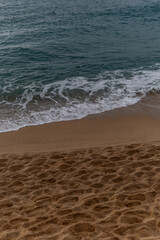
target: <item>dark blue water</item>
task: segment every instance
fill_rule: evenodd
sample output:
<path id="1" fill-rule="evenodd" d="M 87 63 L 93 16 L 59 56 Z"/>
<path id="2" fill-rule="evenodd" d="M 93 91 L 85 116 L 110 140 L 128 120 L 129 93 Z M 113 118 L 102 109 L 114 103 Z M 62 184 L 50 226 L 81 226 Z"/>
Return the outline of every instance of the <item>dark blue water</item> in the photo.
<path id="1" fill-rule="evenodd" d="M 160 2 L 157 0 L 85 0 L 47 0 L 43 1 L 25 0 L 1 0 L 0 5 L 0 131 L 5 131 L 18 128 L 26 125 L 30 125 L 54 121 L 66 120 L 80 118 L 91 113 L 96 113 L 135 103 L 137 101 L 148 92 L 153 90 L 158 91 L 160 84 L 160 33 L 159 29 L 160 11 Z"/>

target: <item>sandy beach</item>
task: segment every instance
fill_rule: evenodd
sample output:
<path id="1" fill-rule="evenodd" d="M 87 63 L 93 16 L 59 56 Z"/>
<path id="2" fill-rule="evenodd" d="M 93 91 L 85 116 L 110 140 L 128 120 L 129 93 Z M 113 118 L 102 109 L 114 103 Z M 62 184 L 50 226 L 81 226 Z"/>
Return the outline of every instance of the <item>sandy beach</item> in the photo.
<path id="1" fill-rule="evenodd" d="M 160 1 L 156 0 L 97 0 L 93 1 L 89 0 L 82 1 L 76 0 L 29 0 L 0 0 L 0 7 L 0 240 L 160 240 L 160 33 L 159 29 Z"/>
<path id="2" fill-rule="evenodd" d="M 39 126 L 26 127 L 16 131 L 0 134 L 0 240 L 88 240 L 93 239 L 98 240 L 102 239 L 109 240 L 160 240 L 160 124 L 158 102 L 157 96 L 144 99 L 139 103 L 129 107 L 116 110 L 78 120 L 47 124 Z M 155 107 L 151 106 L 153 102 Z"/>

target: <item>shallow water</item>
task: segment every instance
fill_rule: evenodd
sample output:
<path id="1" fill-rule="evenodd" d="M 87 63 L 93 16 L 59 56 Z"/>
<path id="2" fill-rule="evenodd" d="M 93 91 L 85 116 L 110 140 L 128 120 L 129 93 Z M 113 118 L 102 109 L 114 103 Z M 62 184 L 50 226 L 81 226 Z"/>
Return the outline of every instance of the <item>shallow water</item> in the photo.
<path id="1" fill-rule="evenodd" d="M 160 64 L 160 33 L 159 28 L 160 8 L 160 4 L 158 0 L 138 0 L 133 2 L 132 0 L 102 0 L 84 1 L 72 0 L 66 1 L 50 0 L 42 1 L 10 0 L 6 1 L 2 0 L 0 4 L 0 132 L 17 129 L 23 126 L 49 122 L 80 118 L 92 113 L 97 113 L 123 106 L 135 103 L 148 92 L 153 91 L 159 91 Z"/>

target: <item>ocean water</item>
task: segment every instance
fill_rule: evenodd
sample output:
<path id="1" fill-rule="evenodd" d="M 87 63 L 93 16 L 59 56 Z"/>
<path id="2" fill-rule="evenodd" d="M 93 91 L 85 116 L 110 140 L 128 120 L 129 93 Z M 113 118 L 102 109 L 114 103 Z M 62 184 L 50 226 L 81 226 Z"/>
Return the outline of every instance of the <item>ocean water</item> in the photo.
<path id="1" fill-rule="evenodd" d="M 0 132 L 14 130 L 24 126 L 64 120 L 77 119 L 93 113 L 97 113 L 127 105 L 134 104 L 147 94 L 155 91 L 158 92 L 160 87 L 160 33 L 159 29 L 160 11 L 160 0 L 154 0 L 51 0 L 39 1 L 31 0 L 0 0 Z"/>

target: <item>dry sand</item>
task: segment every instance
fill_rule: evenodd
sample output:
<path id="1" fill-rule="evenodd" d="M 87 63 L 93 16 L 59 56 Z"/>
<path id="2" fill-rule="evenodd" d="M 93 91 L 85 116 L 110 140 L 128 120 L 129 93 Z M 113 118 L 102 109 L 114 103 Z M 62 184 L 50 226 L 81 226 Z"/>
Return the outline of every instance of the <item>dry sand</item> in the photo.
<path id="1" fill-rule="evenodd" d="M 130 107 L 95 116 L 80 120 L 26 128 L 13 132 L 0 134 L 0 240 L 99 240 L 103 239 L 110 240 L 160 240 L 160 234 L 160 122 L 158 110 L 152 112 L 152 108 L 145 105 L 143 100 L 140 104 Z"/>

